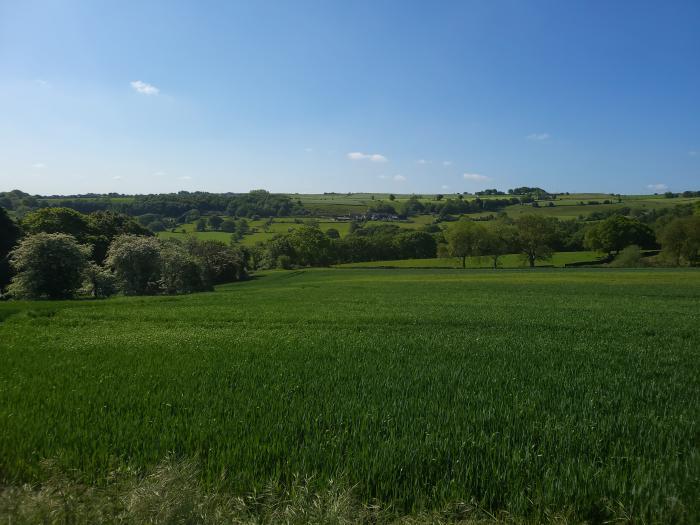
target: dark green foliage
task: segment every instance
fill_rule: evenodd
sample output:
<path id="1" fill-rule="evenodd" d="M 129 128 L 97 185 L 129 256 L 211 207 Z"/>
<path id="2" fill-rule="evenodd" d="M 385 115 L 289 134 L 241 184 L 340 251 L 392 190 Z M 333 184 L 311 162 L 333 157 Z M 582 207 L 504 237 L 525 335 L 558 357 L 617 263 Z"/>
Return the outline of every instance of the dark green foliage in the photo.
<path id="1" fill-rule="evenodd" d="M 432 258 L 436 256 L 437 244 L 433 235 L 426 232 L 416 231 L 407 231 L 398 234 L 393 238 L 393 243 L 399 258 L 413 259 Z"/>
<path id="2" fill-rule="evenodd" d="M 683 263 L 694 266 L 700 264 L 700 215 L 694 215 L 685 217 L 673 219 L 661 230 L 660 237 L 660 242 L 663 250 L 663 254 L 675 264 L 679 265 Z"/>
<path id="3" fill-rule="evenodd" d="M 486 227 L 479 223 L 471 221 L 462 220 L 451 225 L 445 232 L 445 237 L 450 255 L 461 259 L 463 268 L 466 267 L 466 258 L 484 255 L 483 249 L 487 233 Z"/>
<path id="4" fill-rule="evenodd" d="M 336 240 L 340 238 L 340 234 L 338 230 L 334 228 L 328 228 L 325 232 L 326 235 L 331 239 L 332 239 Z"/>
<path id="5" fill-rule="evenodd" d="M 8 214 L 4 208 L 0 207 L 0 291 L 9 283 L 10 277 L 10 269 L 8 255 L 11 250 L 18 242 L 21 232 L 19 228 Z"/>
<path id="6" fill-rule="evenodd" d="M 585 237 L 585 246 L 591 249 L 609 253 L 618 253 L 624 248 L 631 245 L 637 245 L 643 248 L 653 248 L 655 245 L 655 237 L 653 231 L 646 225 L 635 219 L 619 215 L 614 215 L 599 223 L 587 230 Z"/>
<path id="7" fill-rule="evenodd" d="M 515 224 L 517 231 L 517 242 L 519 249 L 528 262 L 530 267 L 534 267 L 537 260 L 546 260 L 550 258 L 553 252 L 553 245 L 556 239 L 557 220 L 556 219 L 535 215 L 523 215 L 516 220 Z"/>
<path id="8" fill-rule="evenodd" d="M 199 241 L 194 237 L 189 237 L 184 244 L 187 251 L 197 262 L 200 267 L 202 285 L 209 290 L 213 285 L 237 281 L 247 278 L 247 255 L 241 248 L 230 246 L 218 241 L 210 240 Z"/>
<path id="9" fill-rule="evenodd" d="M 396 210 L 392 204 L 386 203 L 381 201 L 371 205 L 369 208 L 369 213 L 388 214 L 392 215 L 396 214 Z"/>
<path id="10" fill-rule="evenodd" d="M 22 222 L 23 228 L 27 234 L 48 233 L 64 233 L 72 236 L 81 243 L 86 243 L 91 233 L 88 216 L 69 208 L 55 207 L 57 208 L 43 208 L 28 214 L 24 218 Z"/>
<path id="11" fill-rule="evenodd" d="M 167 294 L 190 293 L 211 289 L 211 285 L 206 286 L 202 278 L 202 269 L 198 262 L 179 241 L 172 240 L 161 242 L 160 251 L 160 277 L 159 284 L 162 291 Z"/>
<path id="12" fill-rule="evenodd" d="M 161 243 L 157 238 L 132 235 L 120 235 L 112 242 L 107 253 L 105 265 L 113 271 L 123 292 L 127 295 L 141 295 L 157 293 L 160 289 L 161 269 Z"/>
<path id="13" fill-rule="evenodd" d="M 106 256 L 108 247 L 114 238 L 123 234 L 144 235 L 148 236 L 153 234 L 149 230 L 140 225 L 134 218 L 121 214 L 108 211 L 99 211 L 86 215 L 69 208 L 43 208 L 26 215 L 22 222 L 25 231 L 30 234 L 42 232 L 47 233 L 64 233 L 73 236 L 79 243 L 92 245 L 92 259 L 100 264 Z"/>
<path id="14" fill-rule="evenodd" d="M 289 240 L 293 253 L 296 264 L 303 266 L 321 266 L 328 265 L 333 259 L 333 247 L 331 241 L 319 228 L 311 226 L 305 225 L 294 230 L 289 236 Z"/>
<path id="15" fill-rule="evenodd" d="M 212 230 L 218 230 L 223 220 L 220 216 L 217 215 L 213 215 L 208 218 L 209 227 L 210 226 Z"/>

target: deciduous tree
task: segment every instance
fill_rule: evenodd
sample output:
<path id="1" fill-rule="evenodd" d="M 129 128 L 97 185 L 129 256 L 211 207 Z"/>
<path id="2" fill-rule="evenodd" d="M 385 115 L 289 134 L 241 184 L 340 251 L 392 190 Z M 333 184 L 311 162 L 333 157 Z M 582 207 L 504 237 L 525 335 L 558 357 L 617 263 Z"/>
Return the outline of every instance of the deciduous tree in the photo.
<path id="1" fill-rule="evenodd" d="M 62 299 L 71 298 L 80 287 L 83 281 L 83 272 L 87 265 L 90 254 L 90 247 L 79 244 L 73 236 L 62 233 L 36 233 L 23 238 L 10 254 L 10 263 L 15 273 L 8 290 L 13 297 L 35 299 L 39 298 Z"/>

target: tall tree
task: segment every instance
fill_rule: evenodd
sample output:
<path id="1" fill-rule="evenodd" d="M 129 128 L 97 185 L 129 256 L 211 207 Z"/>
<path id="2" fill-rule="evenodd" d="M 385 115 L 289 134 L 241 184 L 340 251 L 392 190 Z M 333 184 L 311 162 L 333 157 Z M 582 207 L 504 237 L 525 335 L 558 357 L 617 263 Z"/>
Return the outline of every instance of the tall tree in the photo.
<path id="1" fill-rule="evenodd" d="M 680 265 L 684 261 L 691 265 L 696 265 L 700 264 L 700 214 L 686 217 L 674 219 L 664 227 L 659 236 L 663 253 L 674 261 L 676 265 Z"/>
<path id="2" fill-rule="evenodd" d="M 486 237 L 485 228 L 482 224 L 475 222 L 462 220 L 451 225 L 445 232 L 445 239 L 448 245 L 448 249 L 451 256 L 460 258 L 462 262 L 462 267 L 466 268 L 466 258 L 482 255 L 482 246 Z"/>
<path id="3" fill-rule="evenodd" d="M 555 223 L 556 219 L 548 218 L 537 215 L 524 215 L 515 220 L 515 224 L 517 231 L 517 240 L 519 249 L 527 260 L 530 267 L 534 267 L 537 260 L 546 260 L 550 258 L 553 252 L 552 244 L 555 239 Z"/>
<path id="4" fill-rule="evenodd" d="M 585 246 L 591 249 L 605 252 L 609 254 L 618 253 L 627 246 L 633 245 L 637 245 L 643 248 L 653 247 L 655 243 L 655 237 L 653 231 L 646 225 L 635 219 L 620 215 L 613 215 L 590 228 L 586 233 L 584 241 Z"/>
<path id="5" fill-rule="evenodd" d="M 25 216 L 22 222 L 23 228 L 27 234 L 47 233 L 61 233 L 68 234 L 74 237 L 78 242 L 83 243 L 87 241 L 91 231 L 89 220 L 87 216 L 70 208 L 60 207 L 54 208 L 43 208 L 30 213 Z"/>
<path id="6" fill-rule="evenodd" d="M 393 242 L 399 258 L 408 259 L 413 259 L 432 258 L 436 256 L 437 244 L 433 235 L 429 233 L 420 231 L 407 231 L 398 234 L 394 237 Z"/>
<path id="7" fill-rule="evenodd" d="M 498 269 L 500 258 L 504 255 L 515 252 L 517 247 L 517 232 L 514 226 L 499 221 L 485 230 L 485 236 L 481 251 L 491 259 L 494 269 Z"/>

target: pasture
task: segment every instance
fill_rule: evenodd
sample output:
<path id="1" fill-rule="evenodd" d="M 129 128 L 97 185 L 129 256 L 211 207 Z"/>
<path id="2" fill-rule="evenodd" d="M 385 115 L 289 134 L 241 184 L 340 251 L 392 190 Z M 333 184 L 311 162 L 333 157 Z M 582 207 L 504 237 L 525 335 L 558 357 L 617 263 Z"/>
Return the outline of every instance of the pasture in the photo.
<path id="1" fill-rule="evenodd" d="M 558 514 L 575 521 L 632 520 L 636 522 L 693 523 L 700 521 L 700 445 L 697 426 L 700 415 L 700 272 L 691 270 L 351 270 L 327 269 L 259 273 L 252 281 L 218 287 L 215 292 L 175 297 L 123 297 L 100 301 L 28 302 L 0 303 L 0 481 L 7 486 L 45 481 L 44 458 L 75 482 L 105 485 L 120 468 L 142 473 L 170 456 L 195 461 L 200 485 L 243 495 L 262 490 L 270 480 L 287 487 L 300 475 L 318 492 L 343 479 L 359 502 L 378 505 L 398 515 L 436 511 L 462 502 L 491 513 L 538 523 Z"/>
<path id="2" fill-rule="evenodd" d="M 443 258 L 411 259 L 380 261 L 372 261 L 338 264 L 337 268 L 436 268 L 457 269 L 462 268 L 461 259 L 452 257 Z M 536 261 L 536 267 L 563 267 L 568 264 L 575 263 L 594 263 L 600 259 L 601 254 L 593 251 L 582 251 L 578 252 L 555 252 L 550 260 Z M 499 259 L 499 268 L 513 269 L 526 267 L 528 263 L 521 254 L 506 254 Z M 468 258 L 466 262 L 467 268 L 478 269 L 484 269 L 493 268 L 493 262 L 491 258 L 486 256 Z"/>

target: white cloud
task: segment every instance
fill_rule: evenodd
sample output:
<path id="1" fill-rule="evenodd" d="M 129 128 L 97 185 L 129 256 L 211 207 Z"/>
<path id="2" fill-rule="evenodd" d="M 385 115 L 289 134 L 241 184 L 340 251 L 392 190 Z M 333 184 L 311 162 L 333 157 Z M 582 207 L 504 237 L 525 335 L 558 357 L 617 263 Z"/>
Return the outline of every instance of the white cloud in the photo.
<path id="1" fill-rule="evenodd" d="M 443 166 L 451 166 L 453 164 L 452 161 L 446 160 L 442 162 Z"/>
<path id="2" fill-rule="evenodd" d="M 124 177 L 116 175 L 118 176 L 113 176 L 112 179 L 115 180 L 122 180 L 122 178 Z"/>
<path id="3" fill-rule="evenodd" d="M 405 176 L 398 174 L 393 176 L 393 180 L 396 182 L 402 182 L 407 180 Z"/>
<path id="4" fill-rule="evenodd" d="M 388 177 L 384 174 L 382 174 L 377 176 L 379 177 L 377 178 L 381 179 L 385 179 Z"/>
<path id="5" fill-rule="evenodd" d="M 692 157 L 698 156 L 698 152 L 696 151 L 690 151 L 689 150 L 688 155 Z"/>
<path id="6" fill-rule="evenodd" d="M 152 175 L 160 177 L 165 175 L 166 173 L 163 171 L 157 171 Z"/>
<path id="7" fill-rule="evenodd" d="M 474 173 L 464 173 L 463 176 L 464 179 L 470 181 L 476 181 L 481 182 L 485 181 L 490 180 L 490 178 L 486 176 L 480 174 Z"/>
<path id="8" fill-rule="evenodd" d="M 37 169 L 41 169 L 46 168 L 46 164 L 40 162 L 32 165 L 32 168 Z"/>
<path id="9" fill-rule="evenodd" d="M 450 189 L 449 188 L 449 186 L 447 185 L 443 185 L 440 187 L 444 190 Z"/>
<path id="10" fill-rule="evenodd" d="M 181 176 L 177 178 L 179 179 L 177 180 L 187 181 L 192 179 L 192 177 L 190 176 Z"/>
<path id="11" fill-rule="evenodd" d="M 424 159 L 420 159 L 416 161 L 417 164 L 424 165 L 428 163 L 428 161 Z"/>
<path id="12" fill-rule="evenodd" d="M 525 137 L 529 140 L 536 141 L 545 141 L 552 137 L 547 133 L 533 133 Z"/>
<path id="13" fill-rule="evenodd" d="M 43 79 L 36 79 L 35 81 L 39 86 L 46 87 L 50 87 L 50 83 Z"/>
<path id="14" fill-rule="evenodd" d="M 313 152 L 313 148 L 309 147 L 307 147 L 306 149 L 305 147 L 305 152 L 309 153 Z"/>
<path id="15" fill-rule="evenodd" d="M 130 82 L 130 84 L 133 89 L 139 93 L 147 95 L 156 95 L 160 92 L 158 88 L 150 84 L 144 82 L 140 80 Z"/>
<path id="16" fill-rule="evenodd" d="M 352 152 L 347 154 L 347 158 L 351 160 L 368 160 L 372 162 L 387 162 L 388 160 L 386 157 L 380 154 L 368 154 L 360 152 Z"/>
<path id="17" fill-rule="evenodd" d="M 668 185 L 661 183 L 657 183 L 655 184 L 651 184 L 647 185 L 647 188 L 654 191 L 658 192 L 659 191 L 663 191 L 668 189 Z"/>

